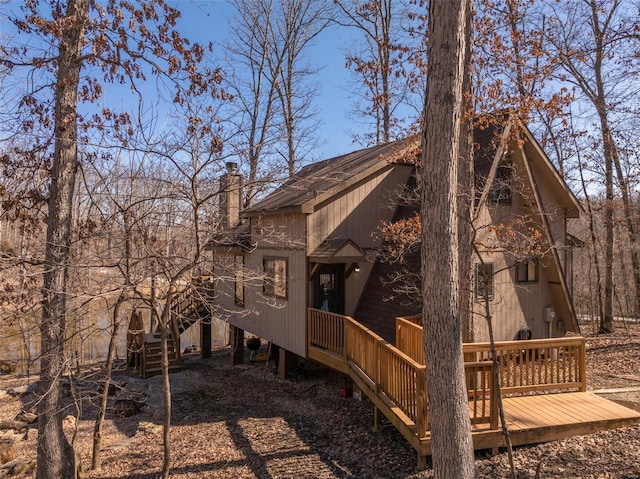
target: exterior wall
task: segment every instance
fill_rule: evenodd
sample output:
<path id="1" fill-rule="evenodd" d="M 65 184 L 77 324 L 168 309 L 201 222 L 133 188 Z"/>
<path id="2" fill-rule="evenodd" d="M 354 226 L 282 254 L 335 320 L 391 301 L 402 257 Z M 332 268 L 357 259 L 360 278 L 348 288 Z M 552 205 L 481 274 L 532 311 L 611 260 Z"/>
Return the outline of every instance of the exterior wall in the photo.
<path id="1" fill-rule="evenodd" d="M 378 244 L 373 234 L 382 221 L 390 221 L 395 213 L 400 185 L 406 185 L 412 170 L 411 166 L 397 165 L 355 186 L 326 204 L 322 204 L 307 218 L 308 230 L 308 251 L 313 252 L 327 238 L 351 239 L 362 249 L 372 248 Z M 345 281 L 345 315 L 354 315 L 373 267 L 371 263 L 360 263 L 360 271 L 352 273 Z M 313 284 L 308 287 L 309 297 L 313 297 Z"/>
<path id="2" fill-rule="evenodd" d="M 392 220 L 396 207 L 396 198 L 399 185 L 405 185 L 412 170 L 410 166 L 397 165 L 366 181 L 359 184 L 338 196 L 333 201 L 319 205 L 315 212 L 308 217 L 308 251 L 312 252 L 327 238 L 351 239 L 362 248 L 373 247 L 376 243 L 371 233 L 375 231 L 382 220 Z"/>
<path id="3" fill-rule="evenodd" d="M 358 306 L 361 297 L 367 284 L 368 279 L 373 269 L 373 263 L 361 263 L 359 272 L 354 271 L 345 283 L 345 314 L 349 316 L 353 316 Z"/>
<path id="4" fill-rule="evenodd" d="M 524 218 L 529 222 L 535 222 L 540 228 L 544 228 L 537 213 L 537 207 L 534 195 L 518 150 L 510 155 L 514 170 L 512 181 L 512 204 L 482 206 L 475 225 L 477 229 L 476 243 L 480 244 L 484 261 L 494 263 L 494 294 L 489 306 L 496 340 L 513 340 L 522 327 L 530 328 L 533 338 L 544 338 L 549 336 L 549 326 L 545 319 L 547 315 L 546 307 L 553 307 L 556 312 L 556 319 L 562 319 L 567 313 L 561 288 L 557 281 L 553 257 L 549 251 L 539 261 L 538 282 L 517 283 L 514 256 L 500 249 L 488 253 L 488 248 L 497 246 L 496 234 L 488 225 L 508 224 L 513 220 Z M 566 222 L 564 212 L 553 192 L 547 185 L 538 186 L 555 245 L 559 250 L 562 265 L 565 255 L 561 252 L 564 244 Z M 488 341 L 488 331 L 485 318 L 483 301 L 474 298 L 474 341 Z M 552 323 L 551 336 L 564 335 L 564 321 Z"/>
<path id="5" fill-rule="evenodd" d="M 496 341 L 516 339 L 517 334 L 520 329 L 525 327 L 530 329 L 533 338 L 544 338 L 548 336 L 548 326 L 545 320 L 545 307 L 555 304 L 548 278 L 544 260 L 540 263 L 538 281 L 529 283 L 517 283 L 514 265 L 503 252 L 496 252 L 489 254 L 483 254 L 484 261 L 493 263 L 495 273 L 493 285 L 493 298 L 488 302 Z M 489 341 L 488 329 L 484 312 L 484 302 L 482 298 L 476 298 L 474 293 L 473 300 L 474 322 L 474 341 L 479 342 Z M 556 335 L 555 328 L 551 334 Z"/>
<path id="6" fill-rule="evenodd" d="M 541 199 L 542 206 L 550 231 L 553 244 L 556 247 L 561 264 L 564 270 L 565 262 L 564 248 L 566 244 L 566 212 L 565 208 L 561 203 L 557 195 L 557 190 L 552 189 L 551 185 L 555 183 L 548 172 L 544 173 L 539 166 L 539 162 L 531 161 L 529 163 L 534 181 Z M 534 151 L 527 151 L 527 155 L 533 155 L 538 154 Z M 522 156 L 518 154 L 518 161 L 522 161 Z M 523 171 L 522 173 L 523 177 L 527 173 Z M 531 200 L 534 200 L 532 193 Z"/>
<path id="7" fill-rule="evenodd" d="M 217 316 L 240 328 L 261 338 L 271 341 L 275 344 L 302 357 L 306 357 L 306 286 L 307 280 L 305 251 L 301 246 L 304 241 L 304 215 L 287 215 L 265 219 L 251 218 L 252 239 L 260 238 L 256 248 L 244 255 L 244 306 L 235 305 L 234 254 L 216 251 L 214 260 L 215 292 L 216 296 Z M 263 270 L 263 261 L 265 257 L 287 259 L 287 299 L 281 299 L 263 294 L 264 277 Z"/>
<path id="8" fill-rule="evenodd" d="M 258 249 L 263 248 L 271 248 L 289 250 L 293 249 L 300 250 L 305 250 L 306 246 L 306 215 L 301 213 L 295 213 L 291 214 L 254 217 L 250 218 L 251 224 L 251 240 L 253 244 L 256 244 Z"/>

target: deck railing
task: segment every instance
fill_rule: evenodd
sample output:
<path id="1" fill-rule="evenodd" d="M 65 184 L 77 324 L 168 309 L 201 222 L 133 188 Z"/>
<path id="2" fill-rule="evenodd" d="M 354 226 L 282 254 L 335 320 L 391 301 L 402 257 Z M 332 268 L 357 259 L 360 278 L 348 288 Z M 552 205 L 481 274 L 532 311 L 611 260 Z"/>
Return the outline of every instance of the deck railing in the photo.
<path id="1" fill-rule="evenodd" d="M 553 390 L 573 390 L 586 391 L 585 339 L 581 337 L 558 338 L 516 341 L 503 341 L 494 343 L 498 360 L 501 389 L 504 395 L 512 395 Z M 420 364 L 424 364 L 423 328 L 404 318 L 396 318 L 396 347 L 410 356 Z M 466 362 L 487 362 L 491 360 L 489 343 L 465 343 L 463 349 Z"/>
<path id="2" fill-rule="evenodd" d="M 338 355 L 343 356 L 344 352 L 344 340 L 346 316 L 315 309 L 309 309 L 309 323 L 308 327 L 309 339 L 309 345 L 313 346 L 317 346 Z"/>
<path id="3" fill-rule="evenodd" d="M 405 318 L 397 318 L 397 346 L 395 347 L 350 317 L 309 308 L 308 320 L 309 346 L 330 354 L 341 369 L 357 375 L 360 380 L 395 413 L 404 416 L 419 438 L 425 437 L 429 428 L 429 415 L 422 327 Z M 501 390 L 504 395 L 530 394 L 554 390 L 586 390 L 585 373 L 585 339 L 580 337 L 538 340 L 497 342 L 496 346 Z M 489 424 L 491 429 L 498 429 L 497 390 L 488 343 L 469 343 L 463 345 L 465 364 L 465 376 L 471 423 L 476 424 Z"/>
<path id="4" fill-rule="evenodd" d="M 569 390 L 586 391 L 585 339 L 580 337 L 498 342 L 495 345 L 498 360 L 501 389 L 504 395 L 513 395 L 554 390 Z M 478 361 L 490 361 L 490 343 L 469 343 L 464 345 L 465 357 Z"/>
<path id="5" fill-rule="evenodd" d="M 190 325 L 194 318 L 199 318 L 201 307 L 207 303 L 213 296 L 213 285 L 210 280 L 212 278 L 208 276 L 194 277 L 191 282 L 183 289 L 175 294 L 172 299 L 171 312 L 176 321 L 181 322 L 185 321 Z"/>
<path id="6" fill-rule="evenodd" d="M 469 403 L 471 424 L 481 424 L 488 423 L 492 429 L 498 429 L 498 412 L 497 407 L 495 383 L 493 379 L 493 368 L 491 362 L 465 362 L 465 380 Z"/>
<path id="7" fill-rule="evenodd" d="M 424 352 L 423 330 L 421 324 L 417 323 L 416 317 L 400 317 L 396 319 L 396 347 L 412 358 L 412 359 L 421 364 L 425 364 Z"/>
<path id="8" fill-rule="evenodd" d="M 465 376 L 470 408 L 470 415 L 472 423 L 491 423 L 493 428 L 497 428 L 497 402 L 492 400 L 495 396 L 491 362 L 466 361 L 465 366 Z M 425 364 L 424 355 L 424 346 L 422 328 L 420 324 L 420 316 L 397 318 L 396 325 L 396 347 L 419 364 Z"/>
<path id="9" fill-rule="evenodd" d="M 426 367 L 419 364 L 377 335 L 349 317 L 314 309 L 309 309 L 309 345 L 321 348 L 341 356 L 344 362 L 352 365 L 353 371 L 363 379 L 375 393 L 399 409 L 415 425 L 417 437 L 425 437 L 428 423 L 428 409 L 426 391 Z"/>

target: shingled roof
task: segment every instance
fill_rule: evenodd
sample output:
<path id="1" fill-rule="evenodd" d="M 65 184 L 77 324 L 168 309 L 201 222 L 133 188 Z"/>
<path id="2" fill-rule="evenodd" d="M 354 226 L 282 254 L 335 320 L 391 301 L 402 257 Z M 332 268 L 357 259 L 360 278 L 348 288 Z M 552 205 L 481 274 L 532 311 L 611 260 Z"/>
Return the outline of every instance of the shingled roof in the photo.
<path id="1" fill-rule="evenodd" d="M 243 216 L 254 216 L 278 212 L 300 212 L 311 213 L 315 204 L 361 180 L 391 166 L 389 162 L 389 158 L 401 156 L 401 152 L 413 141 L 401 140 L 382 145 L 374 146 L 311 164 L 303 168 L 292 177 L 287 180 L 275 191 L 251 207 L 243 210 Z"/>
<path id="2" fill-rule="evenodd" d="M 392 163 L 415 164 L 419 150 L 420 135 L 415 135 L 409 138 L 367 148 L 314 163 L 304 167 L 292 177 L 288 179 L 275 191 L 251 207 L 244 210 L 242 214 L 246 217 L 277 213 L 297 212 L 311 213 L 316 204 L 383 169 L 392 167 Z M 498 141 L 503 130 L 502 126 L 489 125 L 474 130 L 475 153 L 474 162 L 476 181 L 480 187 L 490 168 L 496 152 Z"/>

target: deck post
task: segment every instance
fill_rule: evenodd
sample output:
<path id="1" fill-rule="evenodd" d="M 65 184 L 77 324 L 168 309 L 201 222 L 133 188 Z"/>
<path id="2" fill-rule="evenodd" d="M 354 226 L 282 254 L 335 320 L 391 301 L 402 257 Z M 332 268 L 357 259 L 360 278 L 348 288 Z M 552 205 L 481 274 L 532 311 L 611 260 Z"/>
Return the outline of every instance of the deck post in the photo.
<path id="1" fill-rule="evenodd" d="M 581 380 L 580 391 L 583 392 L 587 392 L 586 369 L 586 339 L 582 336 L 578 349 L 579 349 L 580 373 L 580 382 Z"/>
<path id="2" fill-rule="evenodd" d="M 232 365 L 238 365 L 244 363 L 244 330 L 235 326 L 231 326 L 231 359 Z"/>
<path id="3" fill-rule="evenodd" d="M 279 379 L 286 380 L 290 372 L 296 368 L 297 364 L 297 358 L 298 358 L 296 354 L 286 350 L 283 348 L 279 349 L 278 371 Z"/>
<path id="4" fill-rule="evenodd" d="M 417 463 L 416 468 L 417 472 L 426 470 L 428 465 L 427 460 L 428 456 L 422 455 L 418 451 L 417 456 Z"/>
<path id="5" fill-rule="evenodd" d="M 211 358 L 212 332 L 211 319 L 200 319 L 200 342 L 201 358 L 206 359 Z"/>
<path id="6" fill-rule="evenodd" d="M 490 411 L 490 427 L 494 430 L 498 429 L 499 425 L 499 399 L 498 394 L 500 394 L 497 382 L 498 375 L 495 370 L 495 366 L 496 365 L 492 364 L 489 375 L 489 385 L 490 405 L 489 403 Z"/>
<path id="7" fill-rule="evenodd" d="M 428 403 L 426 381 L 426 368 L 424 368 L 418 371 L 416 384 L 417 394 L 416 398 L 417 400 L 417 422 L 416 420 L 418 438 L 420 439 L 425 437 L 428 429 Z"/>
<path id="8" fill-rule="evenodd" d="M 373 431 L 377 432 L 380 431 L 380 425 L 379 414 L 380 412 L 378 408 L 374 405 L 374 420 Z"/>

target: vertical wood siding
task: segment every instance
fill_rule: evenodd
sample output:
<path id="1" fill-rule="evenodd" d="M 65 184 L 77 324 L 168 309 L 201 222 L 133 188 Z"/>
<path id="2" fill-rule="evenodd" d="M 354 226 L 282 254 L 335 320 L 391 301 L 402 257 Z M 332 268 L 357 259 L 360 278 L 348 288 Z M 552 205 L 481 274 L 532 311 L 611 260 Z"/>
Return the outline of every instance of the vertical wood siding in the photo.
<path id="1" fill-rule="evenodd" d="M 259 247 L 245 256 L 245 266 L 247 278 L 245 282 L 245 306 L 236 306 L 234 296 L 234 284 L 231 273 L 232 255 L 216 254 L 216 278 L 216 303 L 219 307 L 218 314 L 230 323 L 298 355 L 306 358 L 306 256 L 304 250 L 300 250 Z M 287 258 L 287 299 L 274 298 L 263 294 L 263 257 Z M 222 273 L 227 280 L 218 277 Z"/>
<path id="2" fill-rule="evenodd" d="M 517 283 L 516 279 L 515 265 L 512 255 L 501 251 L 487 253 L 482 254 L 484 261 L 494 263 L 494 298 L 489 302 L 495 338 L 498 341 L 514 340 L 520 328 L 527 327 L 531 330 L 533 338 L 545 338 L 548 334 L 548 326 L 545 320 L 545 307 L 554 306 L 557 315 L 566 315 L 566 309 L 560 306 L 564 304 L 560 286 L 550 282 L 549 269 L 554 267 L 553 256 L 549 253 L 539 260 L 539 276 L 537 282 L 525 283 Z M 512 205 L 482 206 L 476 223 L 478 243 L 487 245 L 495 243 L 496 235 L 488 226 L 500 223 L 508 224 L 510 220 L 526 216 L 536 222 L 539 228 L 545 228 L 537 214 L 535 199 L 524 168 L 522 155 L 517 151 L 510 154 L 514 169 Z M 561 253 L 565 243 L 565 213 L 553 191 L 546 184 L 538 185 L 551 230 L 553 243 Z M 488 341 L 488 331 L 482 302 L 474 299 L 474 341 Z M 552 335 L 564 334 L 564 331 L 557 331 L 554 323 Z"/>
<path id="3" fill-rule="evenodd" d="M 332 201 L 321 205 L 310 216 L 308 220 L 308 247 L 310 252 L 314 251 L 325 239 L 330 238 L 350 239 L 363 248 L 373 247 L 376 243 L 371 233 L 376 231 L 381 221 L 392 219 L 395 212 L 395 193 L 400 185 L 405 185 L 411 172 L 411 167 L 398 165 L 344 192 Z"/>

